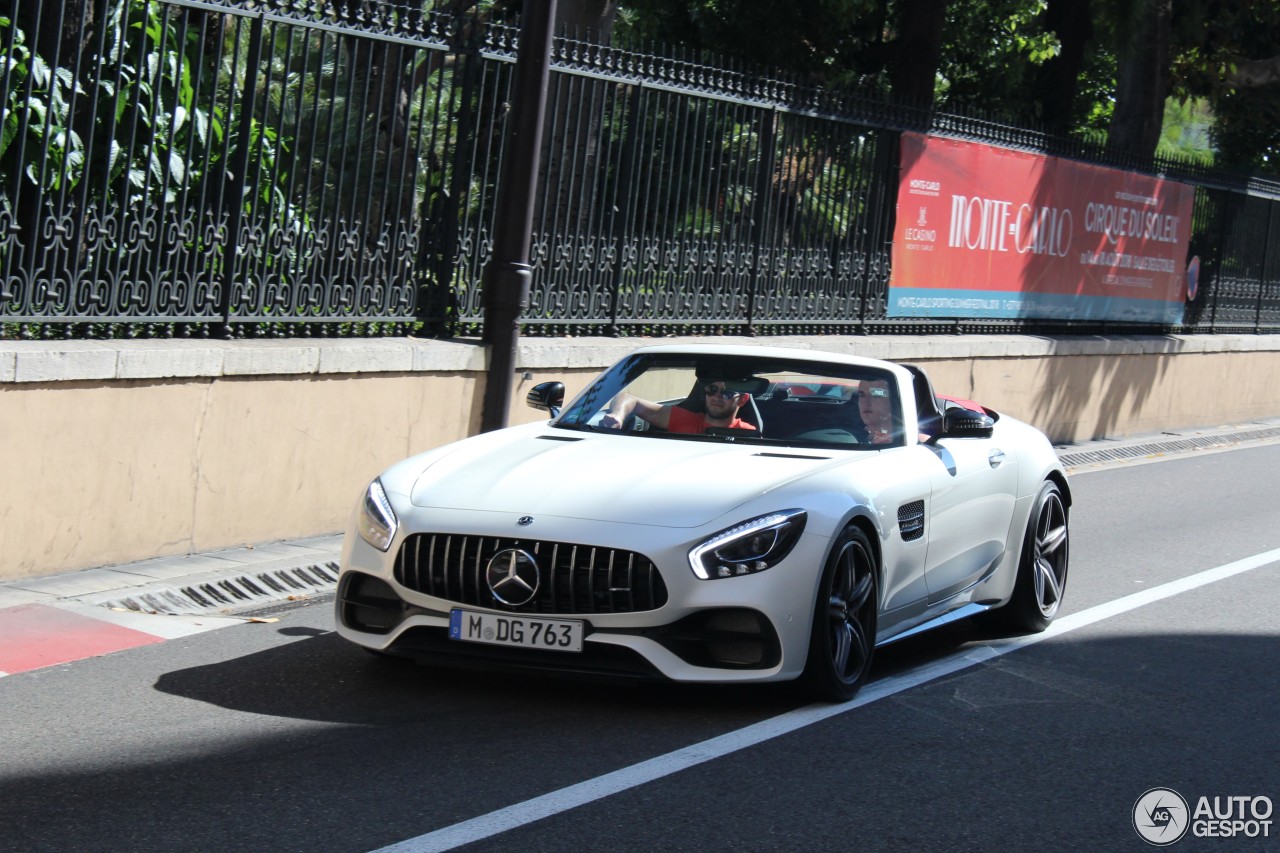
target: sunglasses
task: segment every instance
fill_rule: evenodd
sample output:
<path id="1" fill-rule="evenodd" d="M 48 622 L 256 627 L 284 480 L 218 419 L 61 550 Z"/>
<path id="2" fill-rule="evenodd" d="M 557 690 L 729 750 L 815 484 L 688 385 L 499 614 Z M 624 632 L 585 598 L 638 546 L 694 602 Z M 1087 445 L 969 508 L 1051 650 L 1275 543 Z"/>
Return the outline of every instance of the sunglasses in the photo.
<path id="1" fill-rule="evenodd" d="M 720 396 L 727 399 L 737 397 L 741 392 L 731 390 L 724 386 L 708 385 L 703 388 L 705 394 L 709 397 L 716 396 Z"/>

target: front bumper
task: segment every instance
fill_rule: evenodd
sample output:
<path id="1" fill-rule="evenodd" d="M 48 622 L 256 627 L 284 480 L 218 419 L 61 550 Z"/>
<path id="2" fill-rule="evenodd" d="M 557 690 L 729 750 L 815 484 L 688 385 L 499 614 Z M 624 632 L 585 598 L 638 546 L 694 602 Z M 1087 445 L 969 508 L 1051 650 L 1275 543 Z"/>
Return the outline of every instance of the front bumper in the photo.
<path id="1" fill-rule="evenodd" d="M 463 642 L 449 638 L 450 610 L 460 607 L 473 611 L 520 615 L 520 610 L 483 607 L 457 593 L 447 598 L 412 589 L 397 580 L 395 558 L 407 536 L 403 532 L 387 553 L 377 551 L 352 530 L 346 537 L 336 605 L 337 630 L 342 637 L 374 651 L 417 658 L 439 665 L 537 671 L 611 679 L 733 683 L 790 680 L 804 669 L 818 575 L 826 556 L 827 538 L 806 532 L 783 563 L 755 575 L 700 581 L 689 568 L 687 556 L 691 542 L 700 541 L 700 531 L 677 530 L 681 541 L 668 547 L 655 547 L 654 529 L 631 525 L 613 525 L 603 538 L 614 548 L 630 548 L 651 558 L 667 591 L 659 606 L 644 611 L 597 613 L 536 611 L 537 616 L 584 621 L 583 651 L 577 653 Z M 556 530 L 549 523 L 540 535 L 568 539 L 582 530 Z M 469 530 L 467 534 L 492 536 L 490 532 Z M 459 517 L 451 530 L 471 519 Z"/>

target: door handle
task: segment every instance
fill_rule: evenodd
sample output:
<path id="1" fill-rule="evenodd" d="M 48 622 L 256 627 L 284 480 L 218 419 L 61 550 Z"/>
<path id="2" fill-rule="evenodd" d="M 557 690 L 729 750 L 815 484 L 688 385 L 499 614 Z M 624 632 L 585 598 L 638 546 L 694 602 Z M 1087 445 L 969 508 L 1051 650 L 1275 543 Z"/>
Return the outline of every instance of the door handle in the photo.
<path id="1" fill-rule="evenodd" d="M 1005 459 L 1005 455 L 1003 451 L 999 449 L 994 449 L 989 452 L 988 460 L 991 468 L 995 469 L 1002 465 Z"/>

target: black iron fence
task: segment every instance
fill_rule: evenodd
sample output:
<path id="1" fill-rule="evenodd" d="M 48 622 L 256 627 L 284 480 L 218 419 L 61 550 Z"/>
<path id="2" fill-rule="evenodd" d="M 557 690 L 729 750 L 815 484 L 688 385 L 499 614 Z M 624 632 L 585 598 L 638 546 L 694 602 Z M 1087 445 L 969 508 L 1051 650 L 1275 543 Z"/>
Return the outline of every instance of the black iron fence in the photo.
<path id="1" fill-rule="evenodd" d="M 399 3 L 345 0 L 0 0 L 0 337 L 475 334 L 483 324 L 482 271 L 488 262 L 518 36 L 510 27 Z M 691 332 L 1098 331 L 1098 325 L 1020 321 L 890 321 L 886 309 L 899 135 L 904 128 L 943 133 L 1165 175 L 1197 186 L 1191 250 L 1203 260 L 1202 286 L 1179 331 L 1280 331 L 1280 261 L 1276 256 L 1280 186 L 1167 162 L 1124 162 L 1091 147 L 973 118 L 931 115 L 680 58 L 562 38 L 553 56 L 534 244 L 534 283 L 523 325 L 526 334 L 606 334 Z"/>

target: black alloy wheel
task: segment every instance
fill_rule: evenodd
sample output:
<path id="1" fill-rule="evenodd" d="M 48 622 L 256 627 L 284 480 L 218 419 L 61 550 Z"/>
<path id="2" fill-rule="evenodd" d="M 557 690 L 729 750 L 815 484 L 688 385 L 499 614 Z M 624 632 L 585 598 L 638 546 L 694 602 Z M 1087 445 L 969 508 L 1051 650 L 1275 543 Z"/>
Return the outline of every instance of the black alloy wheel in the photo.
<path id="1" fill-rule="evenodd" d="M 1052 481 L 1046 481 L 1039 492 L 1029 521 L 1013 595 L 1008 604 L 993 613 L 1005 627 L 1012 630 L 1036 633 L 1045 630 L 1052 621 L 1060 608 L 1065 590 L 1069 560 L 1069 512 L 1059 486 Z"/>
<path id="2" fill-rule="evenodd" d="M 838 539 L 822 577 L 816 602 L 804 680 L 812 694 L 825 701 L 842 702 L 852 698 L 868 678 L 875 646 L 878 609 L 878 587 L 874 554 L 867 536 L 861 529 L 851 526 Z"/>

